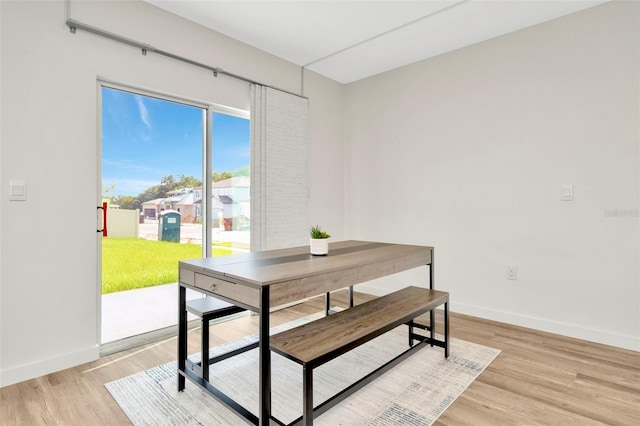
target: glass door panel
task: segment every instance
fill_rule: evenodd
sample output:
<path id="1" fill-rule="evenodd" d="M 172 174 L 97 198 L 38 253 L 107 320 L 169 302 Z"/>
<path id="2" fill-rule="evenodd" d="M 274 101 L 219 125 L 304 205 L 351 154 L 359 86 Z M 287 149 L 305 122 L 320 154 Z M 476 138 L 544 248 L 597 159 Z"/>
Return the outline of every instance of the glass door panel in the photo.
<path id="1" fill-rule="evenodd" d="M 178 261 L 201 257 L 203 252 L 202 201 L 202 170 L 207 111 L 203 108 L 109 87 L 101 86 L 101 144 L 102 200 L 107 206 L 106 234 L 102 239 L 102 343 L 118 340 L 176 324 Z"/>
<path id="2" fill-rule="evenodd" d="M 246 252 L 250 250 L 250 205 L 250 122 L 247 116 L 213 112 L 212 117 L 212 155 L 211 159 L 212 171 L 211 207 L 212 247 L 212 256 L 220 249 L 229 249 L 236 253 Z"/>

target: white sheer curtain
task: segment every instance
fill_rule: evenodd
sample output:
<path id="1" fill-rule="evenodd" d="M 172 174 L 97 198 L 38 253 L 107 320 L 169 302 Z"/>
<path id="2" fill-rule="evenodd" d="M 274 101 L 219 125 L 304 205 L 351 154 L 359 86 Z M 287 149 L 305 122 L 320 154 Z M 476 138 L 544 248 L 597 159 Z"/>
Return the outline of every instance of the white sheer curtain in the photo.
<path id="1" fill-rule="evenodd" d="M 308 244 L 309 239 L 308 184 L 308 99 L 303 98 L 263 86 L 252 84 L 251 89 L 251 216 L 251 251 L 258 251 L 304 245 Z"/>

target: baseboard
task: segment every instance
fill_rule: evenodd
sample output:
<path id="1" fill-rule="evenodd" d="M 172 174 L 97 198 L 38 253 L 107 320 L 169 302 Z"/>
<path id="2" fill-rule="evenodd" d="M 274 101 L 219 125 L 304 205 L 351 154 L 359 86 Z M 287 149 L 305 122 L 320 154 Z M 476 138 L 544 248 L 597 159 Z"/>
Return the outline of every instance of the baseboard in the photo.
<path id="1" fill-rule="evenodd" d="M 496 310 L 465 304 L 451 302 L 451 310 L 455 312 L 524 327 L 588 341 L 617 347 L 636 351 L 640 351 L 640 337 L 620 334 L 570 324 L 517 314 L 510 312 Z"/>
<path id="2" fill-rule="evenodd" d="M 89 362 L 99 359 L 99 347 L 96 345 L 92 347 L 58 357 L 40 361 L 31 364 L 27 364 L 1 371 L 0 372 L 0 388 L 38 377 Z"/>
<path id="3" fill-rule="evenodd" d="M 606 331 L 582 327 L 576 325 L 548 320 L 536 317 L 532 317 L 505 311 L 501 311 L 452 301 L 450 307 L 450 311 L 481 318 L 524 327 L 588 341 L 636 351 L 640 351 L 640 336 L 623 335 Z M 358 285 L 357 291 L 374 295 L 379 296 L 389 292 L 378 287 L 363 285 Z"/>

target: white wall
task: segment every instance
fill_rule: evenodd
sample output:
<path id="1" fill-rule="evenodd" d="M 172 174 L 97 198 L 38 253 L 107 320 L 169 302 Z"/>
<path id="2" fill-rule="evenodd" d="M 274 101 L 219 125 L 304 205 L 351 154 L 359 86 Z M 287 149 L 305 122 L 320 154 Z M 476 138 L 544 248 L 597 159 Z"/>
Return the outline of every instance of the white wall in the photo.
<path id="1" fill-rule="evenodd" d="M 98 180 L 98 105 L 96 81 L 99 77 L 170 94 L 241 108 L 248 108 L 248 85 L 222 76 L 215 78 L 210 72 L 152 54 L 143 56 L 139 50 L 81 31 L 73 36 L 65 25 L 65 8 L 63 1 L 23 2 L 2 0 L 0 4 L 1 30 L 1 96 L 0 249 L 0 385 L 6 385 L 61 369 L 97 358 L 98 309 L 96 208 L 100 199 Z M 72 2 L 71 17 L 172 52 L 293 92 L 299 92 L 301 73 L 299 67 L 177 17 L 143 2 Z M 338 239 L 343 238 L 344 180 L 343 174 L 325 176 L 325 163 L 342 163 L 342 86 L 308 71 L 305 76 L 304 94 L 310 98 L 310 151 L 316 156 L 310 159 L 311 205 L 317 207 L 309 223 L 326 223 Z M 26 179 L 29 199 L 25 202 L 8 202 L 8 182 L 12 178 Z M 50 207 L 67 205 L 70 198 L 74 203 L 73 214 L 64 209 Z"/>
<path id="2" fill-rule="evenodd" d="M 632 349 L 640 350 L 639 239 L 639 4 L 635 2 L 613 2 L 348 85 L 346 95 L 346 132 L 348 174 L 347 237 L 432 245 L 436 247 L 436 286 L 451 292 L 453 310 Z M 561 184 L 574 184 L 574 201 L 560 201 Z M 506 280 L 506 265 L 518 266 L 518 281 Z M 376 282 L 360 288 L 379 294 L 385 290 Z M 425 270 L 406 279 L 427 283 Z"/>

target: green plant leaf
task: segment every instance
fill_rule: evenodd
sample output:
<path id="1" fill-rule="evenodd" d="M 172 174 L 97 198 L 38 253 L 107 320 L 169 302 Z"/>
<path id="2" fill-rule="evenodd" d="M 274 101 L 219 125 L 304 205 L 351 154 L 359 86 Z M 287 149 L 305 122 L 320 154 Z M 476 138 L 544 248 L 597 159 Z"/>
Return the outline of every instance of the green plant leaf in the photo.
<path id="1" fill-rule="evenodd" d="M 314 226 L 312 226 L 310 230 L 310 237 L 313 239 L 326 239 L 331 238 L 329 234 L 321 230 L 321 227 L 318 225 Z"/>

